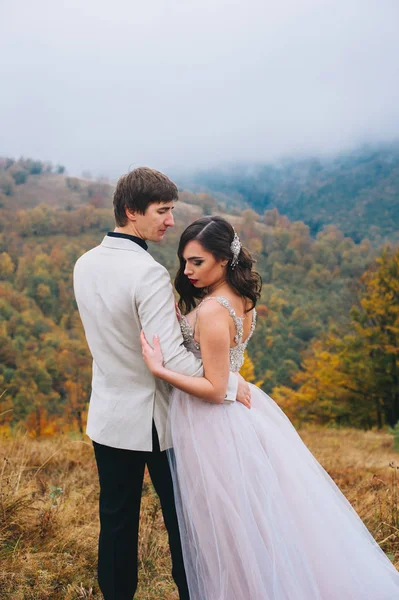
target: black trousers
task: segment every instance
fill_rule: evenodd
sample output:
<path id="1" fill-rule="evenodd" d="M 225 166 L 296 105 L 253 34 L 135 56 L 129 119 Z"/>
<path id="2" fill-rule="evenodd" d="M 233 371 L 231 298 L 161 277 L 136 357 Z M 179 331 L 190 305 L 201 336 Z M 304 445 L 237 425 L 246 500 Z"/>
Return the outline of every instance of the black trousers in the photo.
<path id="1" fill-rule="evenodd" d="M 98 565 L 98 581 L 105 600 L 132 600 L 136 591 L 138 578 L 138 567 L 137 562 L 139 519 L 142 489 L 145 466 L 147 464 L 153 485 L 160 499 L 164 521 L 167 529 L 172 559 L 172 575 L 178 588 L 180 600 L 189 600 L 189 595 L 183 561 L 173 490 L 172 480 L 166 452 L 161 452 L 156 430 L 153 423 L 153 452 L 148 452 L 117 449 L 93 442 L 100 483 L 100 527 Z"/>

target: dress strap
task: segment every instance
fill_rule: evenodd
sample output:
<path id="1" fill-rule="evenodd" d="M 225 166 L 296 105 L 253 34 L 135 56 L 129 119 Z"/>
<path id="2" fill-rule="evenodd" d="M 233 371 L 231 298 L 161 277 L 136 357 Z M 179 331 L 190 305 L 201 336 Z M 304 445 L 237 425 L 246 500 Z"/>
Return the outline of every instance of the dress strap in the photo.
<path id="1" fill-rule="evenodd" d="M 206 302 L 212 299 L 216 300 L 219 304 L 223 306 L 227 309 L 234 322 L 236 330 L 236 334 L 234 340 L 236 344 L 241 344 L 243 336 L 243 322 L 246 317 L 238 317 L 235 312 L 233 308 L 230 304 L 227 298 L 223 296 L 211 296 L 202 300 L 197 307 L 196 312 L 193 329 L 197 321 L 198 313 L 201 306 Z"/>

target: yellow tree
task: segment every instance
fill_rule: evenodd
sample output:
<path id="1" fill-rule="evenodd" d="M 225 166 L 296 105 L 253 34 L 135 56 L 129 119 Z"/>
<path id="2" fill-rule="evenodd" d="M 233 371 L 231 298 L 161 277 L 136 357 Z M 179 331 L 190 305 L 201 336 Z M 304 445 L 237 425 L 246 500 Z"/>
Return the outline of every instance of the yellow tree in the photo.
<path id="1" fill-rule="evenodd" d="M 360 307 L 352 308 L 352 314 L 355 332 L 368 352 L 370 360 L 375 391 L 378 396 L 386 421 L 393 427 L 399 420 L 399 248 L 394 252 L 387 246 L 377 260 L 377 269 L 367 271 L 362 279 L 367 289 L 360 302 Z"/>
<path id="2" fill-rule="evenodd" d="M 359 304 L 351 309 L 352 322 L 346 335 L 332 328 L 322 339 L 314 341 L 302 364 L 302 369 L 291 378 L 296 389 L 281 386 L 273 389 L 273 396 L 291 418 L 301 421 L 331 422 L 350 424 L 367 428 L 375 424 L 380 427 L 385 423 L 394 426 L 399 419 L 399 249 L 394 253 L 387 248 L 377 261 L 376 268 L 368 270 L 362 278 L 364 289 Z"/>
<path id="3" fill-rule="evenodd" d="M 259 387 L 262 385 L 263 381 L 256 381 L 255 371 L 253 363 L 248 354 L 245 350 L 244 357 L 244 361 L 243 365 L 240 370 L 240 373 L 245 380 Z"/>
<path id="4" fill-rule="evenodd" d="M 368 429 L 379 419 L 374 395 L 368 384 L 370 368 L 364 348 L 353 335 L 340 336 L 330 331 L 323 339 L 314 341 L 302 363 L 302 369 L 293 375 L 292 380 L 296 390 L 285 386 L 279 386 L 273 389 L 273 397 L 290 418 L 298 423 L 315 422 L 320 424 L 333 423 L 360 426 Z"/>
<path id="5" fill-rule="evenodd" d="M 14 272 L 14 264 L 10 256 L 7 252 L 4 252 L 0 254 L 0 279 L 10 279 Z"/>
<path id="6" fill-rule="evenodd" d="M 91 360 L 85 345 L 80 340 L 69 340 L 64 348 L 58 356 L 59 367 L 63 374 L 63 380 L 62 384 L 63 393 L 66 398 L 66 416 L 76 423 L 81 434 L 84 430 L 84 423 L 89 397 L 89 392 L 91 380 Z"/>

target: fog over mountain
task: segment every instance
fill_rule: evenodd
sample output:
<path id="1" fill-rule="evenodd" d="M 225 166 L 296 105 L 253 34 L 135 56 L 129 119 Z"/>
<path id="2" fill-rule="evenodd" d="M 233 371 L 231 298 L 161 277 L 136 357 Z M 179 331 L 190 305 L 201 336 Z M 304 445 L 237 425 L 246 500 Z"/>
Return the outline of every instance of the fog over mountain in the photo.
<path id="1" fill-rule="evenodd" d="M 323 154 L 399 137 L 399 6 L 396 0 L 281 0 L 278 4 L 269 0 L 150 0 L 143 2 L 94 0 L 62 2 L 58 0 L 18 0 L 0 5 L 0 49 L 3 59 L 0 69 L 2 88 L 0 99 L 0 155 L 15 156 L 25 155 L 64 163 L 72 174 L 86 170 L 114 177 L 136 165 L 145 164 L 168 170 L 200 168 L 233 161 L 267 161 L 285 155 Z"/>

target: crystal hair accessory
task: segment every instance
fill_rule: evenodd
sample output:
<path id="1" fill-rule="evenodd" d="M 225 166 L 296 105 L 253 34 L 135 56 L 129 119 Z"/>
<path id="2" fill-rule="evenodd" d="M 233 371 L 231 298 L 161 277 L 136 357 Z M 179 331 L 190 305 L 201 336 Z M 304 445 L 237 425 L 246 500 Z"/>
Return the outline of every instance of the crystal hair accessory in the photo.
<path id="1" fill-rule="evenodd" d="M 234 230 L 234 237 L 230 247 L 233 254 L 233 258 L 231 262 L 231 267 L 233 271 L 234 269 L 238 263 L 238 257 L 242 246 L 238 235 Z"/>

